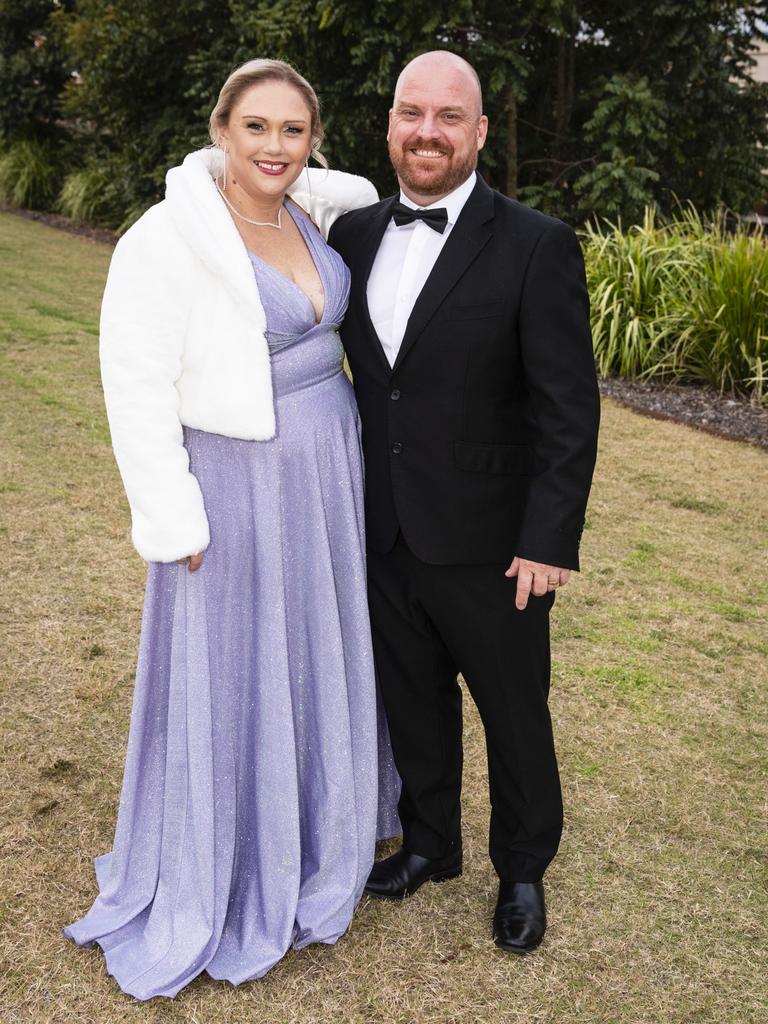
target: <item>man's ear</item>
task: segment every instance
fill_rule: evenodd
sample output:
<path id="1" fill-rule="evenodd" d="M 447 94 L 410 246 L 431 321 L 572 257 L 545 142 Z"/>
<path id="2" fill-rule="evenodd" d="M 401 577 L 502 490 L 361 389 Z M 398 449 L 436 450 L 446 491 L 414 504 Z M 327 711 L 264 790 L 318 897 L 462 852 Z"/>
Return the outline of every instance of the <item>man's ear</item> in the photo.
<path id="1" fill-rule="evenodd" d="M 386 137 L 386 141 L 389 142 L 391 133 L 392 125 L 393 111 L 394 110 L 390 109 L 388 115 L 388 128 Z"/>

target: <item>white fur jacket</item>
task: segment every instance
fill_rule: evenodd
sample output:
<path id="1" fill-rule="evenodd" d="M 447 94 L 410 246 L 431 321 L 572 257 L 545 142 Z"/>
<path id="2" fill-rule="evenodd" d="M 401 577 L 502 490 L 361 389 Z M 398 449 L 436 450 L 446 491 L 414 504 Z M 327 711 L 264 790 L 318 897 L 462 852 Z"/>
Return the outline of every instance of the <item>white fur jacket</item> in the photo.
<path id="1" fill-rule="evenodd" d="M 100 352 L 103 384 L 113 446 L 132 512 L 132 539 L 139 553 L 147 560 L 167 562 L 204 550 L 209 542 L 209 529 L 200 488 L 190 469 L 182 435 L 182 425 L 246 440 L 268 440 L 275 435 L 275 418 L 265 316 L 247 250 L 213 182 L 220 171 L 221 151 L 206 149 L 187 155 L 182 165 L 167 172 L 165 200 L 150 208 L 118 242 L 111 262 L 102 306 Z M 301 175 L 290 191 L 298 203 L 309 212 L 325 235 L 340 213 L 375 203 L 378 195 L 368 180 L 344 173 L 311 169 Z"/>

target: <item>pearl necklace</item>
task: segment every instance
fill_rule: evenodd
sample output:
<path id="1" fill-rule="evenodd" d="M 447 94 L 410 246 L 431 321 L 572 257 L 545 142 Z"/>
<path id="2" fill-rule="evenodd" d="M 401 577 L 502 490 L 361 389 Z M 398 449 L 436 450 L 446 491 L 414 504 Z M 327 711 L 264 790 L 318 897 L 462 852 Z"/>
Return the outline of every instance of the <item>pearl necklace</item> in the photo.
<path id="1" fill-rule="evenodd" d="M 280 230 L 282 226 L 281 220 L 282 212 L 282 205 L 278 210 L 277 219 L 277 223 L 267 222 L 261 222 L 248 218 L 238 211 L 230 201 L 229 201 L 217 182 L 215 182 L 218 191 L 228 208 L 238 217 L 245 222 L 254 226 L 265 226 L 274 228 Z"/>

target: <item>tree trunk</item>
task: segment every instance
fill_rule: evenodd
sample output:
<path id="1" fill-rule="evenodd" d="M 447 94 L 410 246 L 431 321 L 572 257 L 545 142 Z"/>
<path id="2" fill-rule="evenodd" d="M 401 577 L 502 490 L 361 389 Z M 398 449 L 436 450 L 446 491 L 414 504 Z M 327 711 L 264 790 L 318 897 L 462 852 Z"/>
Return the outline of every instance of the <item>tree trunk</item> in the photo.
<path id="1" fill-rule="evenodd" d="M 555 131 L 558 137 L 555 141 L 554 153 L 557 158 L 562 157 L 566 149 L 564 136 L 569 132 L 574 102 L 575 80 L 575 32 L 573 28 L 559 35 L 558 42 L 557 77 L 555 119 Z"/>
<path id="2" fill-rule="evenodd" d="M 517 146 L 518 116 L 517 99 L 513 85 L 508 85 L 506 93 L 506 114 L 507 136 L 506 159 L 506 194 L 511 198 L 516 199 L 518 190 L 518 161 Z"/>

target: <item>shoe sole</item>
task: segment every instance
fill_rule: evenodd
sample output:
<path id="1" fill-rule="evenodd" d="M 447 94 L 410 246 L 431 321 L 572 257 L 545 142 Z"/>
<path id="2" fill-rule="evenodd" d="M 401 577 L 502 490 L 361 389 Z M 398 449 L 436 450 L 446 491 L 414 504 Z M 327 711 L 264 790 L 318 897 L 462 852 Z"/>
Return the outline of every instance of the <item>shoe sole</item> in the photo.
<path id="1" fill-rule="evenodd" d="M 525 947 L 519 947 L 502 943 L 495 939 L 493 940 L 496 947 L 506 952 L 509 952 L 518 955 L 525 955 L 533 952 L 541 946 L 543 939 L 543 937 L 533 945 Z"/>
<path id="2" fill-rule="evenodd" d="M 436 873 L 427 877 L 417 886 L 411 889 L 407 889 L 402 893 L 398 895 L 387 895 L 371 891 L 366 888 L 364 890 L 365 894 L 374 898 L 395 902 L 399 902 L 406 898 L 415 894 L 421 886 L 427 882 L 439 883 L 460 877 L 462 874 L 462 869 L 456 870 L 451 868 L 451 870 Z"/>

